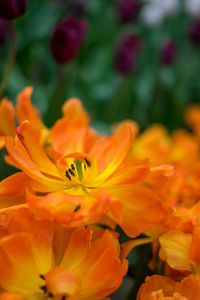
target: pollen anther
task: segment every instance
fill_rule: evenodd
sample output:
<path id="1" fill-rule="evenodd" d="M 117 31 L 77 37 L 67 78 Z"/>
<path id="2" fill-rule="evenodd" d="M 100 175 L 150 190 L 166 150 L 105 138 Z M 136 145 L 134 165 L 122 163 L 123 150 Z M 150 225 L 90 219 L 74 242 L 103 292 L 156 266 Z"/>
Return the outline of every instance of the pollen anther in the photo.
<path id="1" fill-rule="evenodd" d="M 40 289 L 43 290 L 44 293 L 47 293 L 47 288 L 45 284 L 44 286 L 40 286 Z"/>
<path id="2" fill-rule="evenodd" d="M 75 176 L 75 174 L 69 167 L 68 172 L 73 176 Z"/>
<path id="3" fill-rule="evenodd" d="M 67 170 L 65 173 L 67 178 L 71 181 L 71 178 Z"/>
<path id="4" fill-rule="evenodd" d="M 87 165 L 87 167 L 91 167 L 91 164 L 86 158 L 84 159 Z"/>

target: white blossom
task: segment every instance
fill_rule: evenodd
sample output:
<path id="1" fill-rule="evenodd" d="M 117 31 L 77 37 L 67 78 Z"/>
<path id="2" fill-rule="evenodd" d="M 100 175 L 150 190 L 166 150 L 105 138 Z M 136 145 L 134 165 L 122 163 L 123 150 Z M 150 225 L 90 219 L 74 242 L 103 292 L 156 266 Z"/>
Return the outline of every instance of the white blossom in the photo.
<path id="1" fill-rule="evenodd" d="M 140 16 L 142 20 L 146 25 L 151 26 L 159 26 L 162 22 L 164 18 L 164 14 L 163 9 L 159 6 L 153 3 L 149 3 L 149 4 L 144 5 Z"/>

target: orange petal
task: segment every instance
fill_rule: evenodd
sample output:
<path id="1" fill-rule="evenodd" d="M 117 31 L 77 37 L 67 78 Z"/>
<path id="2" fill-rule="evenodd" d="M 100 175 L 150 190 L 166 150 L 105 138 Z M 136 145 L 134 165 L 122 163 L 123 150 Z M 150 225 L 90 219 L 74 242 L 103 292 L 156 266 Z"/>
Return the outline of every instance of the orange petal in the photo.
<path id="1" fill-rule="evenodd" d="M 40 138 L 37 131 L 34 128 L 29 121 L 25 121 L 17 128 L 17 132 L 18 136 L 22 143 L 25 147 L 29 155 L 35 164 L 39 169 L 40 171 L 58 178 L 60 178 L 60 174 L 57 169 L 47 156 L 45 152 L 41 149 L 40 144 Z"/>
<path id="2" fill-rule="evenodd" d="M 17 294 L 4 292 L 5 293 L 1 293 L 0 296 L 0 300 L 28 300 L 28 299 L 21 295 Z"/>
<path id="3" fill-rule="evenodd" d="M 162 248 L 161 256 L 170 266 L 171 267 L 177 270 L 188 270 L 190 271 L 192 267 L 192 263 L 190 258 L 189 255 L 190 248 L 192 240 L 192 236 L 190 234 L 186 234 L 180 231 L 173 231 L 163 235 L 159 238 L 160 244 Z"/>
<path id="4" fill-rule="evenodd" d="M 0 182 L 0 208 L 5 208 L 14 205 L 20 204 L 25 202 L 25 190 L 28 184 L 28 178 L 24 173 L 20 172 L 13 175 Z"/>
<path id="5" fill-rule="evenodd" d="M 176 300 L 176 297 L 175 299 L 173 298 L 157 297 L 152 297 L 152 293 L 153 293 L 157 291 L 162 291 L 163 293 L 166 297 L 172 297 L 175 291 L 175 282 L 171 279 L 165 276 L 155 275 L 152 276 L 147 278 L 144 284 L 142 284 L 140 288 L 137 296 L 137 300 L 152 300 L 156 299 L 163 300 Z M 186 300 L 184 299 L 179 299 L 182 300 Z"/>
<path id="6" fill-rule="evenodd" d="M 112 137 L 116 139 L 117 143 L 117 147 L 116 148 L 116 143 L 114 143 L 115 150 L 115 154 L 113 158 L 104 171 L 96 178 L 96 183 L 100 182 L 105 181 L 118 169 L 128 155 L 133 139 L 133 135 L 132 130 L 129 124 L 125 124 L 123 128 L 120 132 L 119 136 Z"/>
<path id="7" fill-rule="evenodd" d="M 0 283 L 1 287 L 13 293 L 18 293 L 25 296 L 29 296 L 31 294 L 36 294 L 40 293 L 40 288 L 41 280 L 34 259 L 32 248 L 32 244 L 33 240 L 30 234 L 24 233 L 17 233 L 19 234 L 14 234 L 1 239 L 0 244 Z"/>
<path id="8" fill-rule="evenodd" d="M 70 239 L 68 243 L 67 248 L 64 254 L 63 259 L 61 263 L 61 266 L 65 267 L 72 270 L 82 262 L 89 250 L 90 244 L 91 234 L 91 230 L 89 229 L 90 228 L 86 229 L 84 227 L 80 227 L 76 229 L 75 229 L 70 237 Z"/>
<path id="9" fill-rule="evenodd" d="M 5 137 L 4 136 L 0 136 L 0 150 L 2 150 L 5 146 Z"/>
<path id="10" fill-rule="evenodd" d="M 34 257 L 35 262 L 40 273 L 41 274 L 45 273 L 51 268 L 52 264 L 52 247 L 54 230 L 52 222 L 45 220 L 40 221 L 35 219 L 29 209 L 25 207 L 20 207 L 15 210 L 8 210 L 4 212 L 4 219 L 1 225 L 7 228 L 8 234 L 12 234 L 22 232 L 26 232 L 32 235 L 33 239 L 32 244 L 32 250 Z"/>
<path id="11" fill-rule="evenodd" d="M 19 168 L 23 170 L 25 174 L 29 176 L 34 181 L 31 184 L 33 190 L 36 186 L 38 189 L 38 191 L 45 192 L 53 191 L 61 189 L 63 189 L 65 185 L 65 183 L 60 180 L 53 179 L 55 178 L 51 176 L 46 176 L 46 174 L 41 173 L 39 169 L 36 165 L 31 159 L 28 155 L 23 146 L 19 141 L 17 138 L 14 145 L 14 139 L 11 137 L 6 137 L 6 148 L 12 160 Z"/>
<path id="12" fill-rule="evenodd" d="M 200 276 L 199 274 L 195 275 L 192 274 L 182 280 L 180 283 L 176 283 L 176 290 L 181 294 L 188 300 L 199 300 L 200 298 Z"/>
<path id="13" fill-rule="evenodd" d="M 10 136 L 14 136 L 16 131 L 15 118 L 15 112 L 12 103 L 6 98 L 5 98 L 1 100 L 0 107 L 0 121 L 1 119 L 0 126 L 0 135 Z"/>
<path id="14" fill-rule="evenodd" d="M 119 258 L 119 245 L 113 236 L 110 232 L 106 230 L 102 237 L 98 239 L 93 248 L 88 255 L 82 262 L 74 271 L 76 273 L 82 278 L 82 286 L 81 291 L 79 295 L 80 299 L 84 298 L 89 299 L 100 299 L 105 297 L 110 294 L 114 291 L 119 287 L 121 283 L 126 270 L 123 267 Z"/>
<path id="15" fill-rule="evenodd" d="M 103 188 L 108 188 L 108 187 L 112 188 L 112 186 L 126 184 L 138 184 L 142 183 L 148 174 L 149 172 L 149 170 L 147 162 L 143 162 L 143 163 L 127 165 L 121 166 L 123 167 L 119 169 L 114 173 L 113 173 L 111 177 L 106 180 L 103 184 Z"/>
<path id="16" fill-rule="evenodd" d="M 40 130 L 44 127 L 44 126 L 41 120 L 39 111 L 32 105 L 31 100 L 31 96 L 33 92 L 33 88 L 31 87 L 26 87 L 18 96 L 17 98 L 16 115 L 20 123 L 21 123 L 25 120 L 29 120 L 33 125 L 36 128 Z"/>
<path id="17" fill-rule="evenodd" d="M 80 100 L 76 98 L 71 98 L 64 104 L 62 109 L 64 116 L 64 118 L 74 125 L 86 125 L 88 124 L 90 120 L 88 115 L 84 108 L 83 108 L 82 104 Z"/>
<path id="18" fill-rule="evenodd" d="M 80 279 L 70 270 L 65 269 L 67 268 L 62 267 L 58 267 L 51 270 L 47 273 L 45 275 L 45 279 L 47 286 L 48 290 L 54 295 L 67 296 L 75 296 L 79 293 L 81 285 Z"/>
<path id="19" fill-rule="evenodd" d="M 195 227 L 192 235 L 192 239 L 190 251 L 190 256 L 191 260 L 192 260 L 199 264 L 200 266 L 200 253 L 199 249 L 200 241 L 200 228 L 199 224 L 196 226 Z"/>
<path id="20" fill-rule="evenodd" d="M 156 224 L 157 224 L 167 215 L 168 211 L 165 207 L 161 202 L 161 197 L 151 189 L 147 188 L 143 186 L 138 186 L 130 185 L 125 187 L 121 186 L 117 187 L 114 189 L 109 189 L 110 193 L 115 196 L 118 201 L 123 204 L 122 220 L 118 223 L 126 233 L 129 237 L 135 237 L 144 232 L 148 230 Z"/>
<path id="21" fill-rule="evenodd" d="M 81 197 L 70 195 L 64 192 L 60 192 L 50 193 L 45 196 L 38 196 L 32 193 L 28 190 L 27 191 L 27 201 L 29 204 L 31 211 L 38 217 L 42 219 L 43 218 L 52 220 L 54 218 L 61 222 L 63 222 L 67 224 L 69 220 L 73 219 L 73 213 L 75 209 L 80 203 L 82 201 L 82 197 Z"/>

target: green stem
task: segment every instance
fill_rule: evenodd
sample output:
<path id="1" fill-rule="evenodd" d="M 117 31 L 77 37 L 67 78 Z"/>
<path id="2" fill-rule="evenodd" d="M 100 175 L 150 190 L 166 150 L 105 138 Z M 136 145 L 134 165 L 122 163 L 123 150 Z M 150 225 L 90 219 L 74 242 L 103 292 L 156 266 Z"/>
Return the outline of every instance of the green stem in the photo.
<path id="1" fill-rule="evenodd" d="M 136 300 L 138 291 L 142 283 L 144 283 L 146 276 L 150 275 L 149 269 L 148 268 L 149 260 L 151 259 L 152 253 L 151 245 L 149 244 L 146 245 L 141 247 L 140 252 L 140 257 L 137 266 L 136 265 L 134 280 L 134 284 L 127 298 L 127 300 Z"/>
<path id="2" fill-rule="evenodd" d="M 105 114 L 105 118 L 108 122 L 119 121 L 118 118 L 119 114 L 121 115 L 124 111 L 124 107 L 126 107 L 126 100 L 127 100 L 125 96 L 127 85 L 128 81 L 129 83 L 129 78 L 125 77 L 124 79 L 123 77 L 114 96 L 111 100 L 107 105 Z"/>
<path id="3" fill-rule="evenodd" d="M 63 98 L 63 93 L 65 77 L 65 67 L 63 66 L 58 66 L 57 75 L 56 79 L 57 77 L 55 88 L 49 105 L 47 111 L 45 118 L 46 118 L 46 123 L 48 126 L 52 126 L 54 124 L 55 120 L 57 120 L 61 112 L 60 112 L 62 104 Z"/>
<path id="4" fill-rule="evenodd" d="M 11 22 L 10 23 L 10 53 L 8 61 L 8 65 L 4 75 L 2 81 L 0 85 L 0 97 L 2 97 L 7 86 L 8 82 L 10 78 L 11 73 L 15 62 L 17 49 L 17 36 L 16 25 L 14 21 L 13 21 Z"/>

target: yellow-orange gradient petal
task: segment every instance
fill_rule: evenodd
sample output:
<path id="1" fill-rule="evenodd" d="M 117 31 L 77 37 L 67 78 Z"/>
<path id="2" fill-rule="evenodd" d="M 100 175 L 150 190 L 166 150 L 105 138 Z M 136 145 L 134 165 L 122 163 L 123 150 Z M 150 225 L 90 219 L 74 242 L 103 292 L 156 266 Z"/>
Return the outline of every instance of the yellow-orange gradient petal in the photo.
<path id="1" fill-rule="evenodd" d="M 123 277 L 127 271 L 127 267 L 122 266 L 124 262 L 120 262 L 119 256 L 120 252 L 119 245 L 112 235 L 109 231 L 105 231 L 102 237 L 97 240 L 93 248 L 79 266 L 73 270 L 74 272 L 79 275 L 82 280 L 82 287 L 79 295 L 80 299 L 101 299 L 105 297 L 110 294 L 120 286 Z"/>
<path id="2" fill-rule="evenodd" d="M 65 267 L 72 270 L 81 263 L 86 256 L 89 250 L 92 232 L 90 228 L 85 229 L 84 227 L 79 227 L 73 231 L 71 235 L 65 252 L 61 263 L 61 266 Z"/>
<path id="3" fill-rule="evenodd" d="M 55 179 L 55 177 L 50 174 L 48 177 L 48 169 L 44 175 L 40 170 L 38 166 L 34 163 L 25 150 L 24 146 L 20 143 L 19 139 L 14 140 L 12 137 L 6 137 L 6 148 L 12 160 L 19 168 L 23 170 L 25 174 L 29 176 L 33 181 L 33 183 L 31 183 L 32 188 L 34 188 L 34 183 L 37 187 L 37 190 L 42 192 L 53 191 L 61 189 L 65 186 L 63 182 L 60 180 Z M 47 158 L 46 159 L 42 164 L 43 168 L 46 160 L 47 165 L 51 165 L 49 173 L 54 172 L 56 167 L 55 168 L 52 162 Z M 38 152 L 43 151 L 40 149 L 38 149 Z M 46 154 L 42 153 L 42 157 Z M 36 145 L 36 149 L 37 147 L 39 145 Z"/>
<path id="4" fill-rule="evenodd" d="M 17 234 L 10 235 L 6 237 L 1 239 L 0 244 L 0 286 L 4 289 L 12 293 L 18 293 L 27 297 L 31 294 L 29 293 L 36 294 L 40 292 L 39 288 L 41 281 L 34 258 L 32 247 L 33 238 L 30 234 L 26 233 L 15 233 Z"/>
<path id="5" fill-rule="evenodd" d="M 47 156 L 45 152 L 42 149 L 40 145 L 40 137 L 37 130 L 35 129 L 29 121 L 24 121 L 17 129 L 17 133 L 19 138 L 30 156 L 32 160 L 38 167 L 40 171 L 50 175 L 56 177 L 60 178 L 60 175 L 57 169 Z"/>
<path id="6" fill-rule="evenodd" d="M 124 161 L 128 154 L 130 150 L 131 144 L 132 146 L 133 136 L 133 135 L 131 127 L 128 123 L 124 125 L 123 129 L 120 130 L 120 132 L 119 136 L 115 136 L 111 137 L 115 140 L 115 142 L 112 147 L 113 147 L 114 152 L 112 153 L 115 153 L 110 162 L 103 172 L 96 178 L 96 182 L 103 182 L 107 180 L 119 167 Z"/>
<path id="7" fill-rule="evenodd" d="M 171 267 L 177 270 L 186 270 L 191 271 L 192 269 L 192 262 L 189 255 L 190 255 L 190 250 L 192 239 L 192 235 L 190 234 L 186 234 L 180 231 L 172 231 L 161 236 L 159 239 L 161 247 L 161 252 L 160 254 L 162 259 L 166 261 L 170 266 Z"/>

